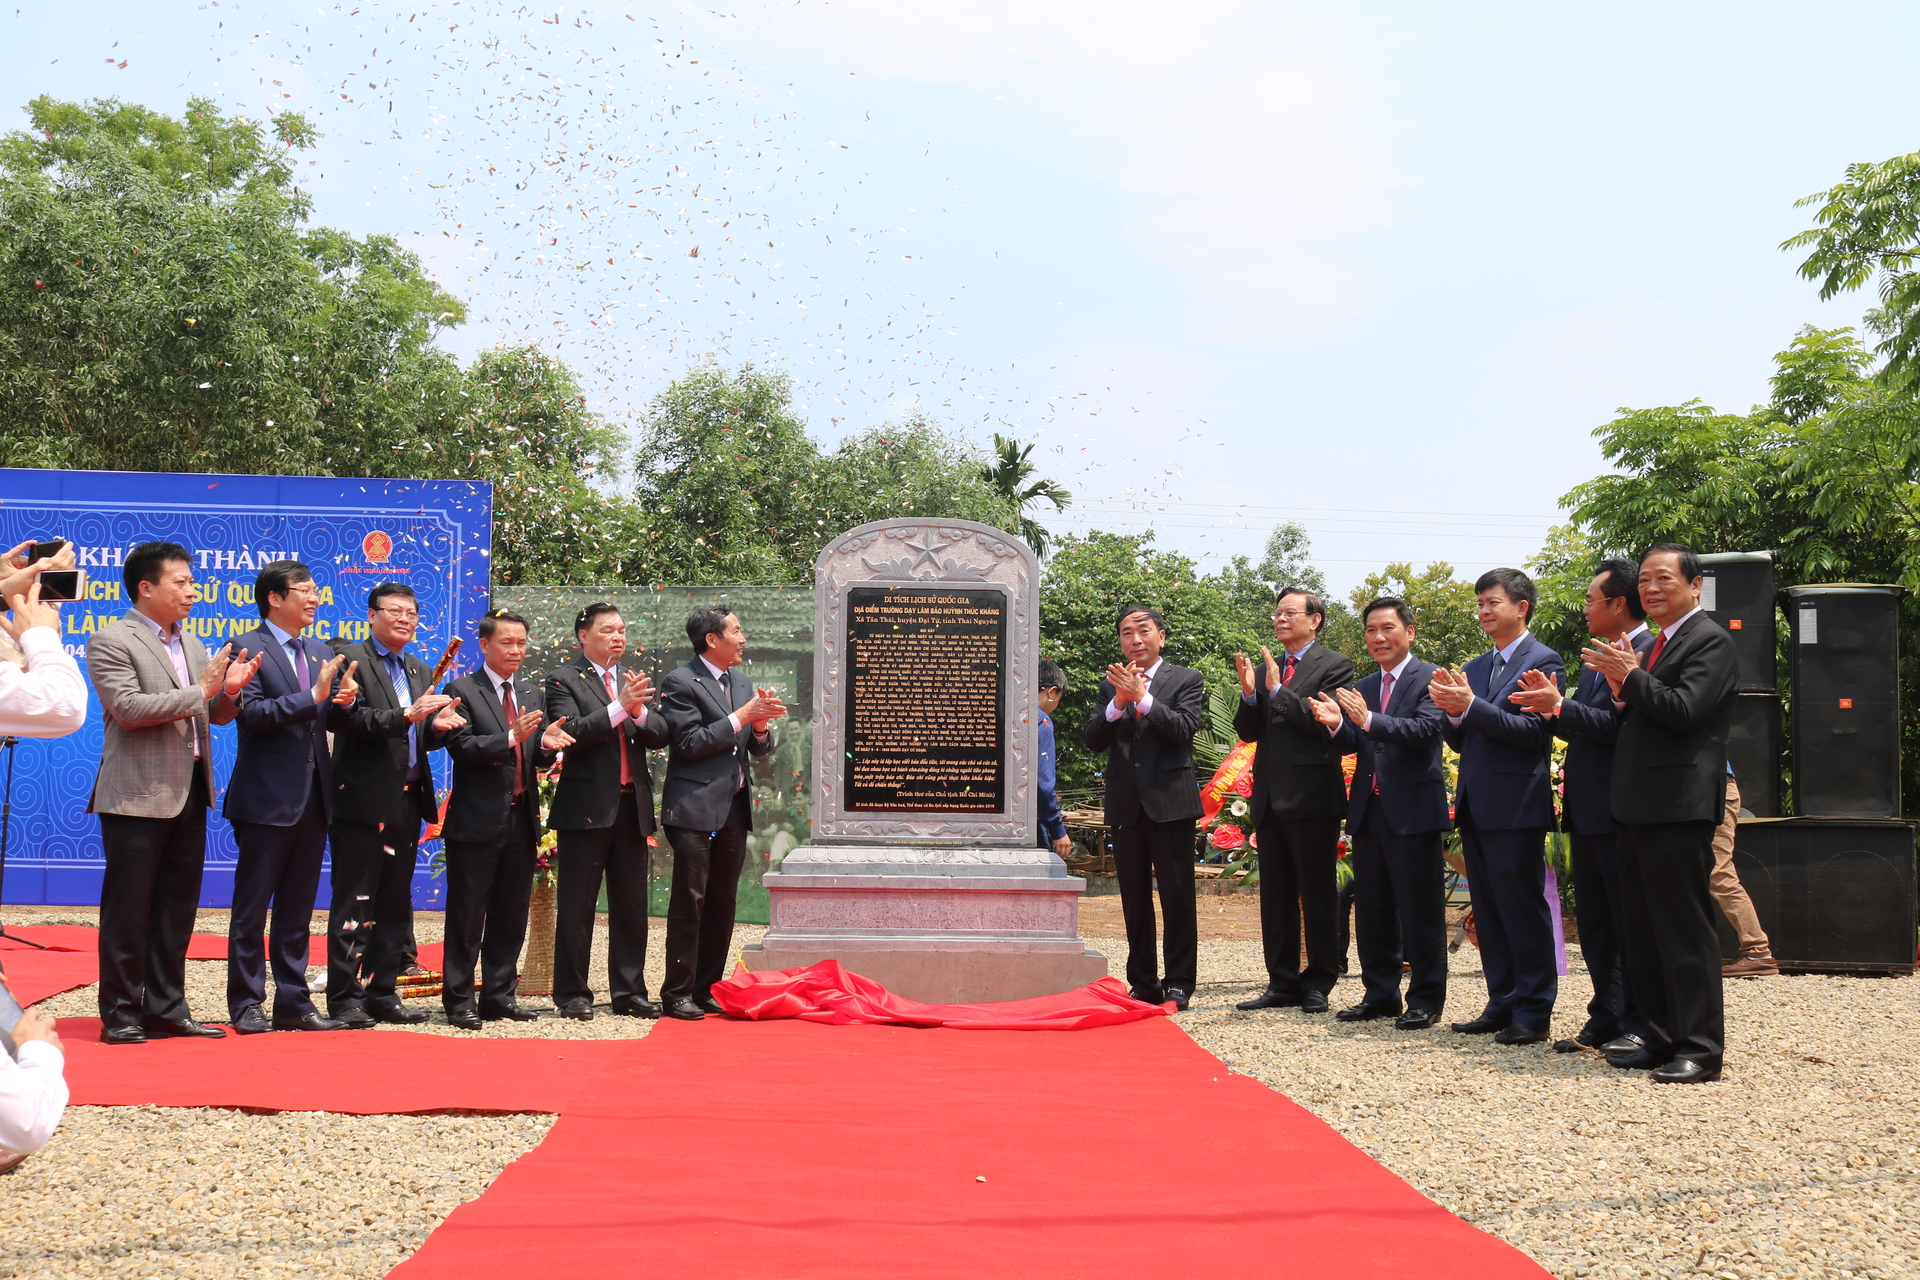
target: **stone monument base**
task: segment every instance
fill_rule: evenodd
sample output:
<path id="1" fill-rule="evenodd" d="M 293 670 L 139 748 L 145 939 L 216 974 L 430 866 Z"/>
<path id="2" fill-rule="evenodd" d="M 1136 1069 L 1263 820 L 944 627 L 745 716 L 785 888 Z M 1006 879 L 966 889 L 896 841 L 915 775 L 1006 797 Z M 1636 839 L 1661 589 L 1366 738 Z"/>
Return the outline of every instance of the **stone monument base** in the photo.
<path id="1" fill-rule="evenodd" d="M 1051 851 L 1028 846 L 972 847 L 905 845 L 807 845 L 794 850 L 763 880 L 769 893 L 770 925 L 760 945 L 745 950 L 749 970 L 776 972 L 832 959 L 904 997 L 930 1003 L 976 1003 L 1028 998 L 1070 991 L 1107 975 L 1106 959 L 1078 937 L 1077 906 L 1086 882 L 1069 874 Z"/>
<path id="2" fill-rule="evenodd" d="M 834 958 L 848 970 L 880 983 L 893 993 L 926 1003 L 982 1003 L 1036 997 L 1074 990 L 1109 975 L 1106 957 L 1088 948 L 1076 954 L 907 948 L 859 949 L 827 946 L 769 948 L 757 945 L 743 948 L 744 965 L 752 972 L 790 970 Z"/>

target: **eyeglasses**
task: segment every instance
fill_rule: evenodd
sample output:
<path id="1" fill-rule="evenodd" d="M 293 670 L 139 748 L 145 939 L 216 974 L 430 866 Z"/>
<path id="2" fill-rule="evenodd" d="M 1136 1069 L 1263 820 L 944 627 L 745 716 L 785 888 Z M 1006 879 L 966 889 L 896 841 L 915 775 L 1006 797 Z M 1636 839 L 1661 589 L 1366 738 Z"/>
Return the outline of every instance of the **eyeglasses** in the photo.
<path id="1" fill-rule="evenodd" d="M 376 611 L 397 622 L 404 623 L 417 623 L 418 615 L 416 611 L 406 610 L 399 610 L 383 607 Z"/>
<path id="2" fill-rule="evenodd" d="M 1297 610 L 1283 610 L 1275 612 L 1272 616 L 1275 621 L 1285 618 L 1303 618 L 1310 615 L 1305 611 Z"/>

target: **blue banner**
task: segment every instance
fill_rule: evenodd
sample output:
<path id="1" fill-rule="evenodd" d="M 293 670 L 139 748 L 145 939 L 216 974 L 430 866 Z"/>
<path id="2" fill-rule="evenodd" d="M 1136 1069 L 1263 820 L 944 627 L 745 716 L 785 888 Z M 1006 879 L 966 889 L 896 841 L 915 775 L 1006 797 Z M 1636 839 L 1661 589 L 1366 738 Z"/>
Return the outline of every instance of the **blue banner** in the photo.
<path id="1" fill-rule="evenodd" d="M 489 606 L 492 485 L 481 482 L 55 471 L 0 468 L 0 551 L 30 539 L 72 541 L 89 580 L 84 601 L 61 606 L 65 646 L 85 670 L 87 638 L 131 608 L 120 576 L 126 553 L 141 541 L 172 540 L 190 549 L 200 597 L 187 624 L 211 652 L 260 624 L 252 588 L 258 566 L 275 559 L 297 559 L 309 566 L 323 595 L 311 636 L 360 640 L 368 637 L 367 594 L 387 578 L 408 584 L 418 596 L 421 621 L 414 652 L 431 666 L 452 635 L 471 641 L 474 625 Z M 101 708 L 92 698 L 86 726 L 76 734 L 54 741 L 23 739 L 0 757 L 0 791 L 13 770 L 3 901 L 58 904 L 97 904 L 104 867 L 97 819 L 86 811 L 102 748 Z M 229 906 L 237 848 L 217 803 L 209 825 L 201 906 Z M 427 870 L 438 843 L 423 844 L 414 879 L 415 906 L 437 908 L 444 886 Z M 230 725 L 213 728 L 215 779 L 223 791 L 234 760 L 236 729 Z M 320 906 L 328 902 L 327 877 L 322 878 Z"/>

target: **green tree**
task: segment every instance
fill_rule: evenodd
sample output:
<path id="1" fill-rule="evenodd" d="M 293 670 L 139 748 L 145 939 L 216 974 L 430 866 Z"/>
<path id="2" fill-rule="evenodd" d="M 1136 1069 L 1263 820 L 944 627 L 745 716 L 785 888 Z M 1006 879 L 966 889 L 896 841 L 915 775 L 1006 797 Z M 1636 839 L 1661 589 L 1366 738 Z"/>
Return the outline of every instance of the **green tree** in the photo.
<path id="1" fill-rule="evenodd" d="M 1606 554 L 1588 531 L 1570 523 L 1551 527 L 1541 550 L 1525 564 L 1536 584 L 1538 599 L 1528 627 L 1541 641 L 1560 652 L 1574 681 L 1578 681 L 1579 651 L 1590 641 L 1584 610 L 1587 589 Z"/>
<path id="2" fill-rule="evenodd" d="M 1413 650 L 1421 659 L 1455 669 L 1487 648 L 1486 637 L 1477 620 L 1477 598 L 1471 584 L 1454 578 L 1451 564 L 1435 561 L 1416 575 L 1410 563 L 1396 561 L 1378 573 L 1368 575 L 1349 595 L 1356 618 L 1370 600 L 1392 596 L 1406 601 L 1414 615 L 1416 634 Z M 1362 650 L 1354 653 L 1356 677 L 1374 672 L 1378 665 Z"/>
<path id="3" fill-rule="evenodd" d="M 994 433 L 993 460 L 979 468 L 979 478 L 993 489 L 1016 513 L 1015 531 L 1042 557 L 1046 555 L 1051 539 L 1049 532 L 1026 514 L 1030 508 L 1041 502 L 1050 502 L 1056 510 L 1063 510 L 1071 503 L 1071 492 L 1053 481 L 1046 479 L 1032 480 L 1035 468 L 1030 459 L 1034 446 Z"/>
<path id="4" fill-rule="evenodd" d="M 224 116 L 210 99 L 193 99 L 181 120 L 112 100 L 73 105 L 42 97 L 28 107 L 34 129 L 0 138 L 0 463 L 13 466 L 488 480 L 495 484 L 495 579 L 500 582 L 605 580 L 618 574 L 638 533 L 632 505 L 599 491 L 617 457 L 618 434 L 591 414 L 567 370 L 530 347 L 486 352 L 465 372 L 433 339 L 464 311 L 393 238 L 303 227 L 310 205 L 292 181 L 291 152 L 314 145 L 317 136 L 297 114 L 280 115 L 271 126 Z"/>
<path id="5" fill-rule="evenodd" d="M 1850 164 L 1841 183 L 1797 201 L 1797 208 L 1817 204 L 1816 225 L 1784 241 L 1782 249 L 1811 249 L 1799 268 L 1802 277 L 1819 281 L 1822 301 L 1874 283 L 1882 304 L 1876 321 L 1884 336 L 1877 350 L 1887 359 L 1881 374 L 1891 385 L 1906 386 L 1913 379 L 1916 348 L 1920 348 L 1920 272 L 1915 269 L 1920 253 L 1920 151 L 1877 162 Z"/>
<path id="6" fill-rule="evenodd" d="M 1257 573 L 1274 593 L 1288 586 L 1303 587 L 1323 596 L 1328 594 L 1324 575 L 1310 560 L 1311 547 L 1310 536 L 1305 526 L 1297 522 L 1287 521 L 1277 524 L 1270 534 Z"/>
<path id="7" fill-rule="evenodd" d="M 818 501 L 838 525 L 831 536 L 870 521 L 893 518 L 965 519 L 1015 532 L 1033 542 L 1018 506 L 988 478 L 978 449 L 924 421 L 909 421 L 880 426 L 844 439 L 827 461 Z"/>

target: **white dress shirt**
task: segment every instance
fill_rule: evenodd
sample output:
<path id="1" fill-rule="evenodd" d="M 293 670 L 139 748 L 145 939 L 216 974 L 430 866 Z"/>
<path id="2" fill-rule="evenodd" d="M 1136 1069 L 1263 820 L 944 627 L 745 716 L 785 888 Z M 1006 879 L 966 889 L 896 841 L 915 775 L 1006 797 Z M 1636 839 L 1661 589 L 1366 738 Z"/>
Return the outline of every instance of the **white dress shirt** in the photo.
<path id="1" fill-rule="evenodd" d="M 67 654 L 54 627 L 32 627 L 23 632 L 18 642 L 29 663 L 25 671 L 11 661 L 0 662 L 0 734 L 37 738 L 55 738 L 77 731 L 87 719 L 89 689 L 74 658 Z"/>
<path id="2" fill-rule="evenodd" d="M 69 1098 L 69 1090 L 63 1076 L 64 1057 L 60 1050 L 45 1041 L 32 1040 L 18 1046 L 18 1061 L 0 1051 L 0 1149 L 16 1153 L 32 1153 L 45 1145 L 55 1132 Z"/>
<path id="3" fill-rule="evenodd" d="M 616 728 L 630 718 L 641 728 L 647 723 L 648 709 L 644 702 L 637 716 L 630 717 L 624 706 L 619 699 L 619 691 L 622 686 L 618 667 L 603 667 L 588 659 L 604 687 L 610 686 L 614 690 L 609 706 L 610 726 Z"/>
<path id="4" fill-rule="evenodd" d="M 1410 650 L 1398 665 L 1383 674 L 1382 686 L 1386 691 L 1386 696 L 1381 699 L 1381 713 L 1384 714 L 1392 692 L 1398 688 L 1399 681 L 1403 678 L 1405 671 L 1414 658 Z M 1369 709 L 1358 726 L 1360 731 L 1364 733 L 1369 729 L 1374 712 Z M 1386 677 L 1391 677 L 1393 684 L 1391 688 L 1386 688 Z"/>

